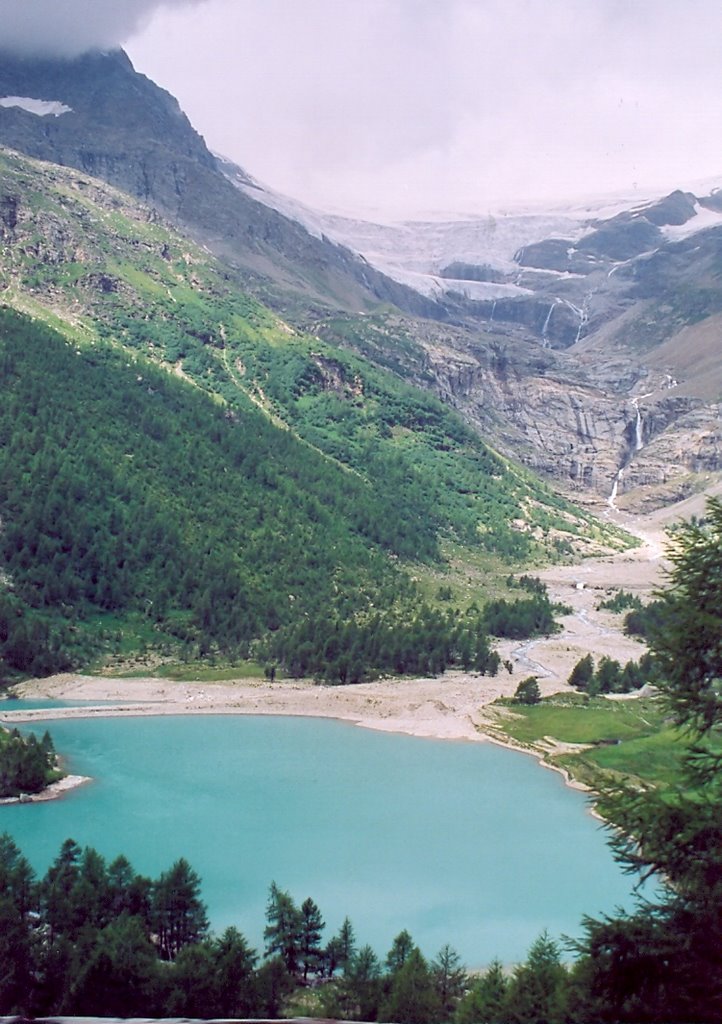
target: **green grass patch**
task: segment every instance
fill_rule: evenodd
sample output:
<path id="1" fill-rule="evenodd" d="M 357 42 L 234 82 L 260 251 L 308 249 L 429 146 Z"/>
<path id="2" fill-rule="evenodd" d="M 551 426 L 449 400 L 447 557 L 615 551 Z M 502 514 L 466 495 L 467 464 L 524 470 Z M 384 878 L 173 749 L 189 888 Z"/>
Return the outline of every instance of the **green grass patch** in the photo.
<path id="1" fill-rule="evenodd" d="M 453 606 L 465 611 L 473 605 L 481 606 L 488 601 L 501 598 L 512 599 L 524 595 L 508 586 L 509 564 L 496 555 L 480 547 L 470 548 L 444 539 L 440 546 L 440 561 L 435 564 L 409 564 L 409 571 L 425 601 L 439 608 Z M 440 595 L 440 591 L 452 593 L 450 598 Z"/>
<path id="2" fill-rule="evenodd" d="M 683 784 L 682 759 L 688 747 L 687 736 L 671 725 L 663 699 L 659 697 L 641 697 L 618 700 L 601 697 L 590 698 L 584 695 L 559 694 L 545 699 L 538 705 L 527 707 L 512 704 L 508 701 L 498 702 L 514 711 L 497 716 L 498 727 L 509 739 L 542 752 L 550 764 L 563 767 L 577 780 L 596 788 L 604 781 L 623 777 L 665 788 Z M 550 738 L 563 743 L 591 744 L 588 748 L 578 753 L 549 754 L 545 741 Z"/>
<path id="3" fill-rule="evenodd" d="M 682 782 L 682 758 L 688 747 L 687 738 L 677 729 L 667 727 L 656 733 L 627 741 L 613 747 L 599 748 L 590 753 L 590 760 L 604 771 L 638 778 L 663 788 L 674 786 Z"/>
<path id="4" fill-rule="evenodd" d="M 532 744 L 548 736 L 567 743 L 596 743 L 608 740 L 627 740 L 656 733 L 662 728 L 665 712 L 658 698 L 640 698 L 620 700 L 611 700 L 602 696 L 590 698 L 581 694 L 561 694 L 544 700 L 536 706 L 524 707 L 513 705 L 513 717 L 504 717 L 503 726 L 509 737 L 521 743 Z"/>

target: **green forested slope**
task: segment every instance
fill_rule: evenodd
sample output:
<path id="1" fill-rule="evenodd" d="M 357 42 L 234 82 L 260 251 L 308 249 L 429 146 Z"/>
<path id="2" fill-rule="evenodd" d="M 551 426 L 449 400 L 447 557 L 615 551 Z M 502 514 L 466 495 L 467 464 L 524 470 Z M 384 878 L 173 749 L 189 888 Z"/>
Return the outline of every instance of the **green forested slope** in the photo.
<path id="1" fill-rule="evenodd" d="M 557 554 L 568 549 L 568 541 L 625 543 L 523 471 L 495 455 L 457 415 L 427 393 L 403 381 L 403 361 L 386 371 L 313 335 L 296 331 L 243 291 L 232 272 L 130 198 L 93 179 L 0 149 L 1 214 L 0 283 L 5 303 L 53 324 L 82 346 L 101 340 L 145 355 L 232 404 L 249 398 L 275 420 L 372 482 L 378 495 L 393 500 L 397 514 L 384 522 L 385 542 L 408 558 L 434 558 L 440 534 L 513 558 Z M 435 538 L 405 537 L 408 522 L 418 516 L 431 522 Z M 399 349 L 408 348 L 408 337 L 399 334 Z M 393 351 L 397 338 L 386 337 L 387 349 Z"/>
<path id="2" fill-rule="evenodd" d="M 1 151 L 0 156 L 0 284 L 4 304 L 33 318 L 22 321 L 7 308 L 2 317 L 2 531 L 0 539 L 6 579 L 0 635 L 6 666 L 25 672 L 48 672 L 87 660 L 98 647 L 170 644 L 193 656 L 214 652 L 280 662 L 295 674 L 313 673 L 340 682 L 374 671 L 433 671 L 457 663 L 489 669 L 486 624 L 477 606 L 465 614 L 423 608 L 409 575 L 409 563 L 441 566 L 449 544 L 458 563 L 485 558 L 515 563 L 565 555 L 574 543 L 623 542 L 492 451 L 442 403 L 397 376 L 290 327 L 241 290 L 231 272 L 125 195 L 80 174 Z"/>
<path id="3" fill-rule="evenodd" d="M 378 670 L 440 670 L 456 661 L 483 670 L 495 667 L 481 613 L 435 613 L 423 606 L 409 578 L 392 559 L 394 534 L 384 524 L 400 517 L 390 498 L 277 425 L 249 402 L 230 411 L 188 383 L 106 347 L 76 349 L 55 332 L 7 309 L 0 311 L 0 374 L 4 397 L 0 412 L 0 455 L 3 579 L 0 607 L 0 649 L 7 670 L 41 673 L 67 668 L 108 647 L 138 617 L 153 641 L 200 656 L 209 652 L 280 659 L 293 674 L 321 673 L 341 683 Z M 399 535 L 412 548 L 433 547 L 435 523 L 417 513 Z"/>
<path id="4" fill-rule="evenodd" d="M 361 478 L 334 465 L 250 405 L 231 414 L 187 383 L 101 346 L 79 351 L 48 329 L 5 309 L 0 312 L 0 372 L 4 397 L 0 407 L 2 551 L 8 586 L 3 597 L 5 620 L 23 622 L 5 638 L 5 657 L 18 669 L 40 672 L 67 666 L 91 635 L 92 613 L 140 612 L 183 640 L 245 653 L 253 637 L 322 610 L 330 617 L 359 613 L 371 596 L 386 607 L 405 590 L 404 580 L 372 541 L 382 521 L 393 513 Z M 430 533 L 428 523 L 409 524 L 408 537 L 417 532 L 422 545 Z"/>

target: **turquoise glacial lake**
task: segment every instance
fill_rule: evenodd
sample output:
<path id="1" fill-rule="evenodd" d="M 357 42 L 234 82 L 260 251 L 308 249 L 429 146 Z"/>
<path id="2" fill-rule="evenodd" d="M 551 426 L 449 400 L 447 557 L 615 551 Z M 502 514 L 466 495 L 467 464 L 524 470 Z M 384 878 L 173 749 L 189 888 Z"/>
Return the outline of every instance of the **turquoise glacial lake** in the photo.
<path id="1" fill-rule="evenodd" d="M 348 914 L 360 944 L 369 943 L 383 958 L 399 930 L 407 928 L 427 956 L 434 956 L 445 942 L 452 944 L 469 967 L 481 967 L 496 955 L 507 963 L 521 960 L 543 928 L 556 938 L 580 935 L 580 917 L 633 907 L 632 880 L 614 863 L 599 822 L 590 815 L 585 795 L 566 787 L 560 775 L 541 768 L 533 758 L 484 743 L 437 741 L 371 731 L 335 721 L 307 718 L 218 716 L 57 720 L 49 724 L 56 745 L 73 772 L 93 777 L 93 782 L 51 803 L 0 806 L 0 830 L 11 833 L 38 873 L 44 872 L 67 837 L 96 848 L 109 859 L 124 852 L 138 872 L 155 877 L 183 855 L 199 874 L 214 931 L 233 923 L 262 951 L 265 903 L 271 880 L 290 892 L 299 903 L 311 895 L 323 911 L 328 939 Z"/>

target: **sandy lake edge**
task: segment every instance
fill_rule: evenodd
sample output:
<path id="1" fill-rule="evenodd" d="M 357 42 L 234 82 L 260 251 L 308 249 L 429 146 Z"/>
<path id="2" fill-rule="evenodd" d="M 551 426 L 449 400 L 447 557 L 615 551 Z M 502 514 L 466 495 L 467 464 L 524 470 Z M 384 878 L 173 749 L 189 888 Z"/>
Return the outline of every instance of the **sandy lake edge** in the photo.
<path id="1" fill-rule="evenodd" d="M 500 696 L 512 696 L 518 680 L 505 671 L 495 678 L 460 672 L 449 672 L 440 677 L 385 680 L 339 687 L 320 686 L 310 681 L 277 682 L 251 681 L 206 684 L 179 683 L 153 678 L 126 679 L 68 674 L 27 681 L 15 687 L 15 694 L 22 699 L 42 699 L 92 702 L 75 707 L 4 710 L 0 703 L 0 722 L 6 726 L 75 718 L 195 715 L 270 715 L 327 718 L 371 729 L 439 740 L 487 742 L 535 757 L 539 763 L 560 773 L 569 787 L 591 793 L 588 787 L 574 780 L 565 769 L 546 762 L 544 753 L 498 737 L 483 710 Z M 37 795 L 1 801 L 7 803 L 56 799 L 91 780 L 71 774 Z M 550 692 L 563 688 L 546 682 L 545 691 Z"/>

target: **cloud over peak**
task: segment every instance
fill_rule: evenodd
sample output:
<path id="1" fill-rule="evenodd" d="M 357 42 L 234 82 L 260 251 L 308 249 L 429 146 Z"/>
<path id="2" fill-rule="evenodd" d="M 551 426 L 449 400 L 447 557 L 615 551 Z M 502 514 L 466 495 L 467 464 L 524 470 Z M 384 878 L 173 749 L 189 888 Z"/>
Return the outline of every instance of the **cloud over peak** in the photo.
<path id="1" fill-rule="evenodd" d="M 145 27 L 159 8 L 183 8 L 203 2 L 203 0 L 0 0 L 0 49 L 22 54 L 71 58 L 92 49 L 108 50 L 122 46 L 128 38 Z"/>

